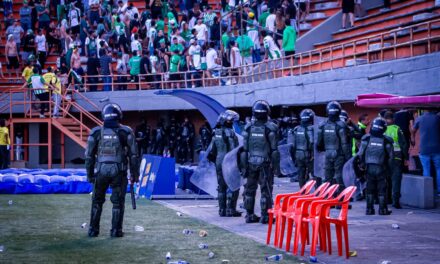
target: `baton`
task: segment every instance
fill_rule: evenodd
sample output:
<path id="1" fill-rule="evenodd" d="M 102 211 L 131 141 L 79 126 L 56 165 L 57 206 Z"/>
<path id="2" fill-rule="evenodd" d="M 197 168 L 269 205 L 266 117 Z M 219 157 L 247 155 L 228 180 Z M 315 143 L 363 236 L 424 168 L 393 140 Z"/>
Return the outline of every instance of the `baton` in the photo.
<path id="1" fill-rule="evenodd" d="M 134 185 L 132 182 L 130 185 L 130 190 L 131 198 L 132 206 L 133 210 L 136 210 L 136 202 L 134 190 Z"/>

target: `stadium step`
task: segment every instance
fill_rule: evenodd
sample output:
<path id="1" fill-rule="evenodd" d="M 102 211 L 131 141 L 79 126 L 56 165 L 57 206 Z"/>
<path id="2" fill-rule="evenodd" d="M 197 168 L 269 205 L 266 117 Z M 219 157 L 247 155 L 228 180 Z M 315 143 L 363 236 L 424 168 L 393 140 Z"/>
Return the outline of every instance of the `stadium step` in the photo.
<path id="1" fill-rule="evenodd" d="M 80 128 L 80 124 L 71 118 L 56 118 L 52 119 L 52 124 L 57 128 L 64 134 L 70 138 L 79 145 L 84 148 L 86 147 L 87 137 L 89 131 L 83 131 L 81 134 Z M 70 125 L 66 125 L 64 124 L 68 122 L 73 123 Z"/>

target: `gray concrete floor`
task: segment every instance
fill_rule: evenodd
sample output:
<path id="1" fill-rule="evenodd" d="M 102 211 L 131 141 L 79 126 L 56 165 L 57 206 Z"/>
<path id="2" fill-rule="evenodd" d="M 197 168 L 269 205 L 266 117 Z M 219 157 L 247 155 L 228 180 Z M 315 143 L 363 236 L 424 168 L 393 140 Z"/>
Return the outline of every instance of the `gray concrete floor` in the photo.
<path id="1" fill-rule="evenodd" d="M 318 263 L 352 263 L 379 264 L 386 260 L 396 263 L 440 263 L 440 251 L 436 251 L 440 248 L 440 209 L 424 210 L 406 207 L 400 210 L 393 209 L 393 213 L 389 216 L 365 216 L 365 201 L 352 202 L 353 208 L 348 214 L 349 229 L 350 251 L 356 251 L 358 256 L 347 259 L 337 256 L 336 234 L 332 229 L 332 241 L 333 256 L 317 251 Z M 217 200 L 158 200 L 157 202 L 182 213 L 202 220 L 251 239 L 261 243 L 265 243 L 267 231 L 267 225 L 257 224 L 245 224 L 243 217 L 237 218 L 219 218 Z M 297 183 L 291 183 L 286 179 L 275 179 L 274 194 L 296 191 L 300 188 Z M 305 263 L 309 262 L 309 246 L 307 246 L 304 257 L 298 257 Z M 390 226 L 395 223 L 399 225 L 401 229 L 394 229 Z M 257 201 L 256 206 L 256 212 L 259 212 L 259 206 Z M 335 208 L 333 214 L 339 213 Z"/>

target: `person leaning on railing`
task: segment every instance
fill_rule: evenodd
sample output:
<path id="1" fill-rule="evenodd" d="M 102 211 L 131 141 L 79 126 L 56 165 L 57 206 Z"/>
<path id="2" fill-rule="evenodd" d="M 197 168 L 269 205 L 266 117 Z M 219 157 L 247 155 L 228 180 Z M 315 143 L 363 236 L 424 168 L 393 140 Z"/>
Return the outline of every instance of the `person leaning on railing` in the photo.
<path id="1" fill-rule="evenodd" d="M 4 119 L 0 119 L 0 170 L 2 169 L 6 169 L 8 168 L 9 160 L 9 153 L 10 141 L 9 130 Z"/>

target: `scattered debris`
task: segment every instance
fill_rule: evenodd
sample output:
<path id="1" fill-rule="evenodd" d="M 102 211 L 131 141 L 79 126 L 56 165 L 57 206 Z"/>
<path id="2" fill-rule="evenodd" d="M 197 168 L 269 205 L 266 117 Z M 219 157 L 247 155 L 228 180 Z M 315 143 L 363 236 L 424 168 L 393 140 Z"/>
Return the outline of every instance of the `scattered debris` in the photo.
<path id="1" fill-rule="evenodd" d="M 214 258 L 215 254 L 213 252 L 209 252 L 208 255 L 209 259 L 210 259 Z"/>
<path id="2" fill-rule="evenodd" d="M 209 233 L 205 230 L 200 230 L 199 232 L 199 236 L 202 237 L 206 237 L 208 234 Z"/>
<path id="3" fill-rule="evenodd" d="M 208 249 L 208 245 L 203 243 L 200 243 L 198 247 L 200 248 L 198 249 Z"/>
<path id="4" fill-rule="evenodd" d="M 283 259 L 283 255 L 281 254 L 276 254 L 278 255 L 274 255 L 266 257 L 265 258 L 266 261 L 270 261 L 274 262 L 281 261 Z"/>
<path id="5" fill-rule="evenodd" d="M 171 254 L 172 253 L 168 252 L 166 254 L 166 259 L 169 260 L 171 259 Z"/>
<path id="6" fill-rule="evenodd" d="M 144 228 L 142 226 L 136 225 L 134 228 L 135 231 L 138 232 L 143 232 L 144 230 Z"/>
<path id="7" fill-rule="evenodd" d="M 317 263 L 318 261 L 316 256 L 310 256 L 309 260 L 311 261 L 309 262 Z"/>
<path id="8" fill-rule="evenodd" d="M 397 224 L 392 224 L 392 228 L 395 229 L 400 229 L 400 226 Z"/>
<path id="9" fill-rule="evenodd" d="M 81 225 L 81 228 L 84 228 L 82 229 L 86 228 L 87 224 L 88 223 L 84 223 Z"/>
<path id="10" fill-rule="evenodd" d="M 176 212 L 177 216 L 181 217 L 182 215 L 183 217 L 183 213 L 179 212 Z"/>
<path id="11" fill-rule="evenodd" d="M 8 205 L 12 205 L 13 204 L 13 200 L 9 200 L 8 203 Z"/>
<path id="12" fill-rule="evenodd" d="M 185 229 L 181 232 L 185 235 L 188 235 L 193 234 L 193 231 L 189 229 Z"/>
<path id="13" fill-rule="evenodd" d="M 93 194 L 93 192 L 88 193 L 90 194 L 91 197 Z"/>
<path id="14" fill-rule="evenodd" d="M 188 262 L 183 260 L 180 260 L 176 261 L 168 262 L 168 264 L 191 264 Z"/>
<path id="15" fill-rule="evenodd" d="M 393 263 L 389 260 L 384 260 L 379 263 L 380 264 L 389 264 Z"/>
<path id="16" fill-rule="evenodd" d="M 4 252 L 5 251 L 5 247 L 2 245 L 0 245 L 0 253 Z"/>
<path id="17" fill-rule="evenodd" d="M 413 213 L 415 212 L 411 211 L 406 214 L 409 215 L 415 214 Z"/>
<path id="18" fill-rule="evenodd" d="M 226 259 L 222 260 L 221 264 L 229 264 L 230 261 Z"/>
<path id="19" fill-rule="evenodd" d="M 352 257 L 357 257 L 357 251 L 349 251 L 349 256 Z"/>

